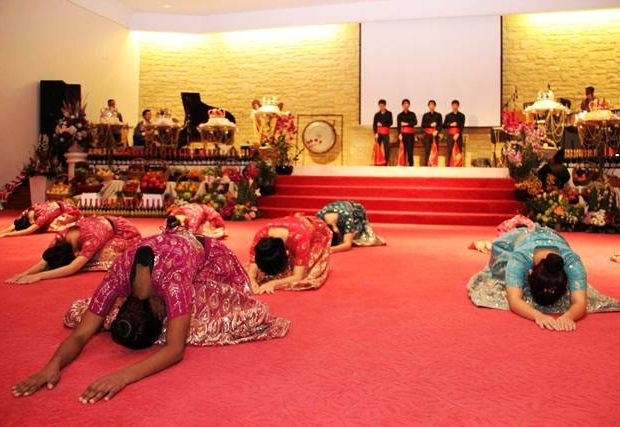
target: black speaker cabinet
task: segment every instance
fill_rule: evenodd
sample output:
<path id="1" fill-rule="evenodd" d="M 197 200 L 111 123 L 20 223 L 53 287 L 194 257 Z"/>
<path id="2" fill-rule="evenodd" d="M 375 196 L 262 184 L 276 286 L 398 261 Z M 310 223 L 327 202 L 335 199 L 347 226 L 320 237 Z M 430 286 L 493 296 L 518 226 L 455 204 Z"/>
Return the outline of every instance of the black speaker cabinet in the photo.
<path id="1" fill-rule="evenodd" d="M 40 133 L 48 135 L 51 138 L 54 132 L 55 127 L 62 114 L 61 109 L 63 102 L 74 103 L 80 101 L 81 97 L 81 86 L 78 84 L 68 84 L 60 80 L 42 80 L 40 83 Z"/>

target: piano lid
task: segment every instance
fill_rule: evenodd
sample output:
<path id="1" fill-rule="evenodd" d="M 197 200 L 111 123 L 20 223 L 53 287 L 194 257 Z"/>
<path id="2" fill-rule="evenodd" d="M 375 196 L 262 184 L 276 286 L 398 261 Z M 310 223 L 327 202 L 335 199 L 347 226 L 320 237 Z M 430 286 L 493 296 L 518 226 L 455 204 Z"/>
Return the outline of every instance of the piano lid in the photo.
<path id="1" fill-rule="evenodd" d="M 208 120 L 208 111 L 219 107 L 213 106 L 202 102 L 199 93 L 191 92 L 181 92 L 181 96 L 185 114 L 185 120 L 184 118 L 185 127 L 183 128 L 179 137 L 179 143 L 182 145 L 189 143 L 189 142 L 200 141 L 200 134 L 197 128 L 201 123 L 206 123 Z M 230 112 L 225 110 L 225 117 L 231 122 L 236 123 L 235 117 Z"/>

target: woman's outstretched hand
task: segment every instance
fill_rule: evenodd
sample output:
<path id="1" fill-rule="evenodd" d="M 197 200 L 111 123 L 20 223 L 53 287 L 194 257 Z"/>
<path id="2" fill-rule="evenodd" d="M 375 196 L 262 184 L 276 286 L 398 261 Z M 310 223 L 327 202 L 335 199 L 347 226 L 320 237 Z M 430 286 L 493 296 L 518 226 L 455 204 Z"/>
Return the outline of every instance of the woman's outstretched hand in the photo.
<path id="1" fill-rule="evenodd" d="M 534 320 L 537 325 L 542 329 L 545 329 L 557 331 L 561 330 L 558 326 L 557 321 L 553 317 L 548 315 L 541 314 L 534 319 Z"/>
<path id="2" fill-rule="evenodd" d="M 127 381 L 123 375 L 119 373 L 115 373 L 103 377 L 97 380 L 88 387 L 79 398 L 80 402 L 87 404 L 93 404 L 101 400 L 107 401 L 111 399 L 127 385 Z"/>
<path id="3" fill-rule="evenodd" d="M 274 293 L 276 284 L 272 282 L 267 282 L 266 284 L 260 285 L 255 293 L 260 295 L 261 294 L 272 294 Z"/>
<path id="4" fill-rule="evenodd" d="M 28 378 L 20 383 L 12 387 L 12 394 L 16 397 L 29 396 L 45 385 L 46 385 L 49 390 L 53 389 L 60 379 L 60 370 L 51 366 L 47 366 L 37 373 L 32 375 Z"/>
<path id="5" fill-rule="evenodd" d="M 29 283 L 32 283 L 37 282 L 41 280 L 41 275 L 40 277 L 38 273 L 36 274 L 31 274 L 19 275 L 16 279 L 12 278 L 8 280 L 7 279 L 7 283 L 11 283 L 19 285 L 25 285 Z"/>
<path id="6" fill-rule="evenodd" d="M 576 322 L 570 318 L 565 315 L 562 315 L 556 319 L 556 323 L 559 329 L 558 330 L 571 332 L 576 330 Z"/>
<path id="7" fill-rule="evenodd" d="M 19 273 L 5 280 L 5 283 L 12 284 L 14 284 L 18 282 L 16 281 L 27 275 L 27 273 L 23 272 L 21 273 Z"/>

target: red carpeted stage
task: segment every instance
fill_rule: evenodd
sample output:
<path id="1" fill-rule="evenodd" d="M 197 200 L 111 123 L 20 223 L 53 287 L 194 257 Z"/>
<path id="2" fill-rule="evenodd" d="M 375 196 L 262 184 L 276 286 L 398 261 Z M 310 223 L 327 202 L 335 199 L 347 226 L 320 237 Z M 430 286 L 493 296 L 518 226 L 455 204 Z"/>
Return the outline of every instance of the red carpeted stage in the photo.
<path id="1" fill-rule="evenodd" d="M 292 176 L 279 176 L 277 180 L 277 195 L 261 197 L 259 206 L 265 216 L 273 218 L 295 212 L 313 213 L 335 199 L 351 199 L 359 202 L 366 207 L 371 222 L 411 224 L 460 225 L 495 225 L 515 215 L 523 205 L 514 198 L 514 182 L 508 176 L 506 169 L 492 168 L 455 168 L 353 167 L 299 167 Z"/>
<path id="2" fill-rule="evenodd" d="M 113 344 L 108 333 L 96 336 L 76 362 L 64 371 L 55 391 L 43 390 L 30 397 L 16 399 L 10 393 L 10 386 L 41 367 L 68 332 L 62 325 L 63 313 L 74 299 L 89 295 L 103 274 L 91 273 L 24 286 L 1 284 L 2 318 L 0 333 L 3 361 L 0 370 L 0 412 L 3 425 L 439 425 L 614 425 L 620 418 L 620 363 L 618 337 L 620 314 L 596 314 L 581 320 L 575 333 L 556 333 L 540 330 L 532 323 L 510 313 L 472 307 L 464 287 L 469 277 L 485 264 L 486 256 L 465 248 L 472 239 L 495 237 L 494 227 L 376 225 L 375 230 L 387 239 L 389 246 L 360 249 L 332 256 L 332 274 L 322 290 L 297 293 L 282 292 L 260 298 L 268 302 L 274 313 L 292 320 L 290 332 L 284 339 L 219 348 L 188 348 L 183 363 L 128 387 L 111 401 L 86 407 L 77 401 L 80 394 L 94 379 L 141 359 L 146 352 L 133 352 Z M 620 249 L 617 236 L 574 233 L 566 236 L 587 265 L 590 282 L 605 292 L 620 298 L 620 267 L 607 259 Z M 6 278 L 36 261 L 51 235 L 0 239 L 0 277 Z M 263 221 L 227 224 L 230 236 L 226 242 L 245 262 L 250 237 Z M 157 233 L 161 220 L 136 219 L 143 234 Z M 0 213 L 0 224 L 8 221 L 12 213 Z"/>

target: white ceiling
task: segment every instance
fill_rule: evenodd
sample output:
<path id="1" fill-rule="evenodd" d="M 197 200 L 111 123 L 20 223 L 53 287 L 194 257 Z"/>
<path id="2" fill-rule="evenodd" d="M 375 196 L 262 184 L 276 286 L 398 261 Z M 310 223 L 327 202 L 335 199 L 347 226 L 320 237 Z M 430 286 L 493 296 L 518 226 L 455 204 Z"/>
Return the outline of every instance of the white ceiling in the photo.
<path id="1" fill-rule="evenodd" d="M 225 1 L 209 0 L 118 0 L 132 11 L 137 12 L 200 15 L 222 14 L 238 12 L 245 12 L 255 10 L 284 9 L 300 7 L 329 5 L 335 4 L 358 3 L 377 0 L 227 0 Z"/>
<path id="2" fill-rule="evenodd" d="M 518 13 L 614 8 L 620 7 L 620 0 L 509 0 L 231 0 L 67 0 L 77 5 L 116 22 L 132 30 L 204 33 L 293 26 L 366 22 L 447 17 L 492 15 L 497 16 Z"/>

